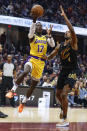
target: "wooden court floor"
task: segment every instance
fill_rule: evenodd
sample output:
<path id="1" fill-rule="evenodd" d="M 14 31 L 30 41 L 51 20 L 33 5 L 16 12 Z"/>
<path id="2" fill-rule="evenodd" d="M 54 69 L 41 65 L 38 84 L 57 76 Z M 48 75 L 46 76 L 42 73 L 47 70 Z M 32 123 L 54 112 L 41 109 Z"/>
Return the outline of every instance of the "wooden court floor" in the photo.
<path id="1" fill-rule="evenodd" d="M 23 112 L 22 113 L 18 113 L 18 108 L 6 107 L 0 107 L 0 110 L 6 114 L 8 114 L 8 117 L 6 118 L 0 118 L 0 131 L 87 131 L 87 108 L 69 108 L 68 111 L 68 119 L 70 123 L 69 127 L 61 128 L 56 128 L 56 123 L 60 122 L 59 116 L 60 110 L 59 108 L 35 108 L 25 107 Z"/>

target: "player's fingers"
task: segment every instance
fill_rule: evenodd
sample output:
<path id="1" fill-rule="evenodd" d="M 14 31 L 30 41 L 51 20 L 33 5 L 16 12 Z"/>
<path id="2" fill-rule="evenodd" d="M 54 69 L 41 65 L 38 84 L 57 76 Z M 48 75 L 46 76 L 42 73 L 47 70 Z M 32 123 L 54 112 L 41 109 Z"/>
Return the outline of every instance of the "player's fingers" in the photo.
<path id="1" fill-rule="evenodd" d="M 51 30 L 52 32 L 53 25 L 51 25 Z"/>
<path id="2" fill-rule="evenodd" d="M 60 5 L 61 12 L 63 10 L 62 5 Z"/>

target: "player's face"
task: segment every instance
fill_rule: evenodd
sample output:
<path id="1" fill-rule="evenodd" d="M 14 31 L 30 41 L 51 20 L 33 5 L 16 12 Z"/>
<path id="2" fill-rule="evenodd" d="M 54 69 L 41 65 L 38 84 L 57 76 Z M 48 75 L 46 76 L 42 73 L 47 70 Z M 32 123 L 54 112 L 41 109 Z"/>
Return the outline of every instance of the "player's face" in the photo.
<path id="1" fill-rule="evenodd" d="M 40 23 L 36 23 L 36 33 L 42 33 L 42 24 Z"/>
<path id="2" fill-rule="evenodd" d="M 8 55 L 7 59 L 9 63 L 10 61 L 11 63 L 12 57 L 12 56 Z"/>
<path id="3" fill-rule="evenodd" d="M 67 40 L 71 39 L 71 35 L 70 31 L 66 31 L 66 32 L 64 36 L 66 40 Z"/>

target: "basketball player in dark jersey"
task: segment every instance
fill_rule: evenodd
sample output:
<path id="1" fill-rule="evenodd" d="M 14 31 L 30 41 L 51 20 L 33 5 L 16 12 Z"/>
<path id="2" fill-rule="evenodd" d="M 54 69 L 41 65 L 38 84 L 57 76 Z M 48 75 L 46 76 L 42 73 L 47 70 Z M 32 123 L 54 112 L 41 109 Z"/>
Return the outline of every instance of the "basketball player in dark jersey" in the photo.
<path id="1" fill-rule="evenodd" d="M 64 34 L 65 38 L 65 41 L 62 43 L 57 45 L 53 52 L 49 55 L 48 56 L 44 56 L 45 59 L 49 60 L 53 58 L 56 54 L 59 54 L 62 68 L 59 75 L 56 89 L 56 96 L 59 101 L 61 105 L 61 109 L 60 118 L 62 117 L 62 123 L 56 125 L 59 126 L 68 126 L 69 124 L 69 122 L 67 120 L 67 114 L 68 104 L 67 95 L 69 91 L 71 86 L 70 81 L 72 82 L 76 77 L 76 75 L 75 71 L 77 68 L 77 58 L 76 53 L 78 49 L 77 40 L 77 38 L 73 28 L 64 11 L 62 7 L 63 6 L 60 6 L 61 12 L 61 16 L 63 16 L 66 23 L 68 27 L 69 31 L 66 31 L 65 36 Z"/>

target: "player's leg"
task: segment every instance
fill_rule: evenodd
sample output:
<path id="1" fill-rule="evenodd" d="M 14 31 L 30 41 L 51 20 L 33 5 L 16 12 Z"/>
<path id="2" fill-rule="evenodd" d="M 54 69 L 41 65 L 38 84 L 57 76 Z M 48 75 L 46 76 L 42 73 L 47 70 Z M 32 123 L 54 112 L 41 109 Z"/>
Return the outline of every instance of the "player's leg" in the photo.
<path id="1" fill-rule="evenodd" d="M 63 114 L 62 105 L 62 95 L 61 97 L 62 93 L 62 89 L 56 89 L 56 97 L 61 107 L 60 118 L 61 120 L 63 118 Z"/>
<path id="2" fill-rule="evenodd" d="M 26 95 L 25 99 L 23 99 L 23 100 L 19 107 L 19 112 L 22 112 L 25 102 L 26 104 L 27 98 L 29 98 L 30 97 L 38 82 L 42 76 L 42 74 L 44 67 L 45 63 L 42 63 L 42 61 L 37 61 L 36 59 L 36 63 L 34 59 L 34 61 L 33 67 L 31 75 L 32 79 L 30 87 Z"/>
<path id="3" fill-rule="evenodd" d="M 65 81 L 67 80 L 68 72 L 69 71 L 63 70 L 62 70 L 59 76 L 57 84 L 57 97 L 59 100 L 61 104 L 62 109 L 61 107 L 60 119 L 61 118 L 62 118 L 62 122 L 61 123 L 56 125 L 57 126 L 68 126 L 69 124 L 70 123 L 66 121 L 67 119 L 66 120 L 67 114 L 67 104 L 68 106 L 67 99 L 67 95 L 68 91 L 67 90 L 67 86 L 65 89 Z"/>
<path id="4" fill-rule="evenodd" d="M 65 85 L 61 95 L 62 101 L 62 114 L 63 112 L 62 122 L 61 122 L 55 125 L 58 127 L 64 127 L 69 126 L 69 121 L 68 123 L 67 117 L 68 105 L 67 94 L 68 96 L 69 86 L 67 84 L 66 87 Z"/>
<path id="5" fill-rule="evenodd" d="M 13 97 L 13 92 L 15 92 L 18 87 L 19 84 L 23 81 L 25 76 L 27 76 L 28 73 L 32 71 L 32 63 L 31 62 L 27 62 L 24 66 L 24 72 L 19 75 L 11 91 L 9 91 L 6 95 L 6 97 L 11 98 Z"/>
<path id="6" fill-rule="evenodd" d="M 24 76 L 25 78 L 30 71 L 31 73 L 32 67 L 32 63 L 31 62 L 27 62 L 24 66 L 24 72 L 19 75 L 15 83 L 18 85 L 24 80 Z M 13 87 L 13 89 L 14 89 L 14 88 Z"/>
<path id="7" fill-rule="evenodd" d="M 63 118 L 66 119 L 67 117 L 68 105 L 68 101 L 67 96 L 70 89 L 69 84 L 67 84 L 66 86 L 65 84 L 62 94 L 62 106 L 63 114 Z"/>
<path id="8" fill-rule="evenodd" d="M 61 108 L 60 119 L 63 117 L 62 104 L 62 94 L 63 88 L 65 84 L 66 75 L 65 74 L 64 70 L 61 70 L 61 71 L 58 78 L 56 89 L 56 96 L 59 102 Z"/>
<path id="9" fill-rule="evenodd" d="M 27 100 L 31 95 L 36 86 L 38 82 L 38 81 L 32 79 L 30 87 L 27 92 L 26 97 L 24 98 L 19 106 L 18 111 L 21 113 L 23 110 L 25 104 Z"/>

